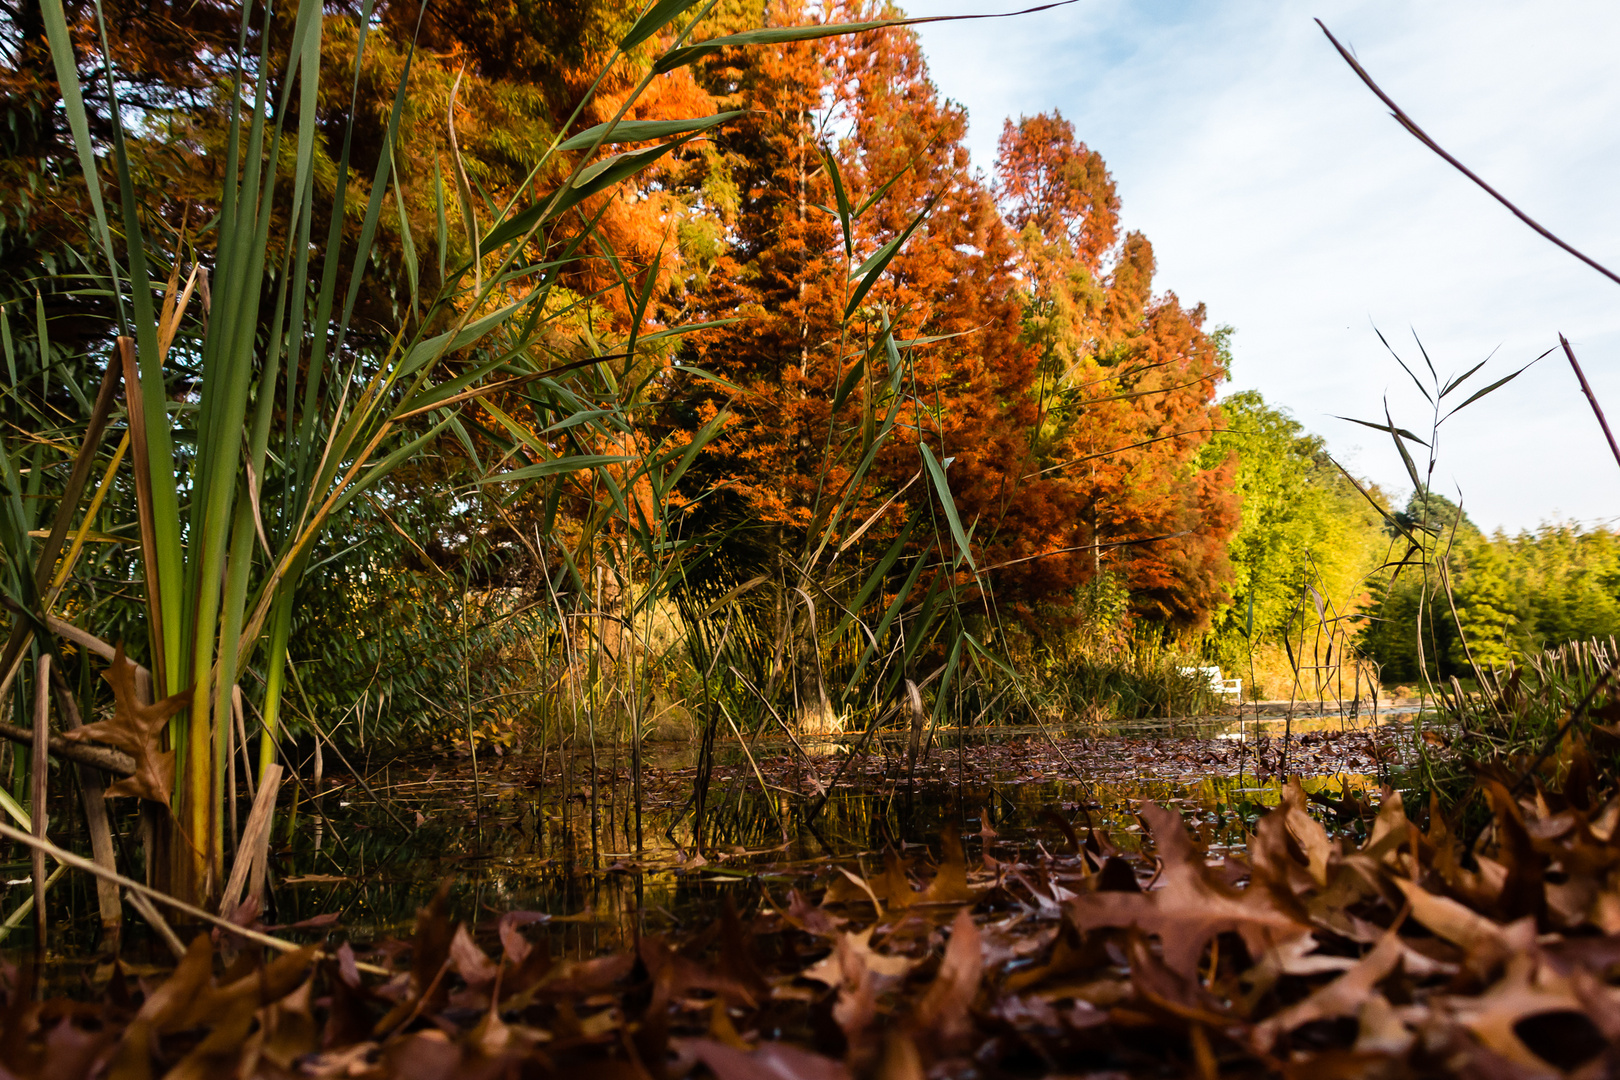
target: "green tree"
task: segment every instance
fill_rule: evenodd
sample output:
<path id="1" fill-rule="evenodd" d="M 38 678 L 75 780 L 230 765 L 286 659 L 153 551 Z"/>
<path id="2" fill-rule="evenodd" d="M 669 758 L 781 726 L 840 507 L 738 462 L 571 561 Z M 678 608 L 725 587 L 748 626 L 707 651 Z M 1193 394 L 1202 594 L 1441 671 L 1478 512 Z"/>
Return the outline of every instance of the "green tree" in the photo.
<path id="1" fill-rule="evenodd" d="M 1461 560 L 1465 568 L 1452 590 L 1458 636 L 1451 646 L 1449 658 L 1454 669 L 1470 670 L 1470 664 L 1481 669 L 1497 669 L 1505 666 L 1518 653 L 1509 633 L 1517 620 L 1506 574 L 1507 554 L 1496 544 L 1480 541 L 1468 546 Z"/>
<path id="2" fill-rule="evenodd" d="M 1462 510 L 1460 506 L 1444 496 L 1432 491 L 1412 493 L 1404 509 L 1396 511 L 1392 516 L 1402 527 L 1424 531 L 1442 538 L 1442 542 L 1455 530 L 1459 536 L 1476 536 L 1480 533 L 1477 527 Z"/>
<path id="3" fill-rule="evenodd" d="M 1216 653 L 1227 664 L 1247 654 L 1248 640 L 1276 641 L 1292 622 L 1312 587 L 1340 614 L 1359 610 L 1368 603 L 1367 576 L 1388 549 L 1379 514 L 1328 457 L 1322 438 L 1309 433 L 1285 411 L 1268 405 L 1257 390 L 1234 393 L 1220 403 L 1230 426 L 1212 446 L 1215 453 L 1237 452 L 1236 490 L 1242 501 L 1242 522 L 1228 549 L 1234 573 L 1233 603 L 1220 610 L 1214 623 Z"/>
<path id="4" fill-rule="evenodd" d="M 1383 665 L 1388 679 L 1411 682 L 1422 678 L 1425 666 L 1431 678 L 1472 677 L 1468 656 L 1481 668 L 1499 668 L 1511 660 L 1566 643 L 1620 634 L 1620 538 L 1606 528 L 1584 529 L 1574 524 L 1549 524 L 1513 535 L 1499 531 L 1488 538 L 1448 499 L 1432 495 L 1427 501 L 1414 497 L 1395 518 L 1411 525 L 1431 522 L 1427 559 L 1444 561 L 1456 613 L 1454 619 L 1437 574 L 1426 577 L 1416 562 L 1384 576 L 1376 586 L 1370 607 L 1377 619 L 1364 630 L 1361 645 Z M 1420 650 L 1418 622 L 1421 609 L 1423 626 Z"/>

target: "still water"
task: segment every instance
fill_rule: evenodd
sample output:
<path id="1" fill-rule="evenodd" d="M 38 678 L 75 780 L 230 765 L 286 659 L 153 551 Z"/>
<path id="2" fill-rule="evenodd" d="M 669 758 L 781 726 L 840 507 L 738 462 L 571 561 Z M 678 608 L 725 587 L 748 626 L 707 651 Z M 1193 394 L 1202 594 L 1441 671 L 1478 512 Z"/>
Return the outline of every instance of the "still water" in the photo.
<path id="1" fill-rule="evenodd" d="M 637 934 L 674 932 L 708 923 L 729 894 L 740 907 L 783 902 L 789 889 L 810 887 L 834 862 L 854 871 L 879 866 L 885 845 L 935 847 L 942 828 L 961 830 L 973 861 L 983 825 L 1036 854 L 1066 842 L 1063 827 L 1106 829 L 1120 848 L 1133 849 L 1141 833 L 1133 808 L 1143 798 L 1178 807 L 1214 854 L 1239 846 L 1258 812 L 1279 799 L 1276 775 L 1257 780 L 1254 751 L 1290 731 L 1304 787 L 1325 800 L 1375 795 L 1381 782 L 1399 778 L 1311 760 L 1312 740 L 1369 728 L 1372 719 L 1326 714 L 1282 720 L 1152 722 L 1106 733 L 1000 728 L 991 733 L 941 732 L 925 757 L 908 766 L 904 742 L 880 736 L 851 759 L 848 744 L 800 747 L 780 738 L 718 744 L 706 815 L 706 858 L 694 851 L 691 794 L 697 754 L 692 748 L 648 745 L 643 757 L 638 837 L 631 761 L 624 747 L 597 746 L 594 805 L 588 748 L 542 756 L 481 752 L 476 786 L 469 758 L 358 763 L 364 782 L 348 772 L 284 784 L 271 851 L 271 895 L 265 923 L 282 927 L 337 913 L 336 925 L 285 934 L 294 939 L 327 934 L 362 945 L 411 935 L 416 910 L 449 877 L 453 917 L 478 924 L 509 910 L 544 911 L 553 954 L 587 957 L 627 946 Z M 105 969 L 92 882 L 73 873 L 51 891 L 48 979 L 61 993 L 87 989 Z M 168 954 L 136 914 L 128 909 L 120 956 L 137 967 L 167 965 Z M 9 913 L 28 893 L 26 860 L 1 866 L 0 906 Z M 12 931 L 2 947 L 16 958 L 32 952 L 31 918 Z M 1411 730 L 1380 716 L 1393 746 L 1411 746 Z M 120 852 L 120 864 L 140 858 L 137 850 Z"/>

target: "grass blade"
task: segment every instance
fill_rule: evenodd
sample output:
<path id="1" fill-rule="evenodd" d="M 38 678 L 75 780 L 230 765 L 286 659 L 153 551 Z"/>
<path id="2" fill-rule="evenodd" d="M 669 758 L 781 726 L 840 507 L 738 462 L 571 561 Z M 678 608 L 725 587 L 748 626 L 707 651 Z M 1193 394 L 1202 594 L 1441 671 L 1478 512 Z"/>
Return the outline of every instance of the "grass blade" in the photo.
<path id="1" fill-rule="evenodd" d="M 659 0 L 640 16 L 619 44 L 620 51 L 628 52 L 657 33 L 675 19 L 696 4 L 699 0 Z"/>
<path id="2" fill-rule="evenodd" d="M 971 569 L 976 569 L 967 538 L 962 528 L 944 470 L 926 443 L 919 442 L 918 446 L 926 468 L 944 512 L 951 534 L 961 556 Z"/>
<path id="3" fill-rule="evenodd" d="M 744 115 L 745 110 L 734 110 L 701 118 L 658 121 L 622 121 L 616 124 L 604 122 L 582 131 L 559 145 L 558 151 L 574 151 L 587 149 L 600 144 L 654 141 L 689 133 L 694 134 L 709 130 Z"/>
<path id="4" fill-rule="evenodd" d="M 859 284 L 848 302 L 844 313 L 846 319 L 854 312 L 889 264 L 905 243 L 926 218 L 941 196 L 937 193 L 928 199 L 921 211 L 906 228 L 903 232 L 886 243 L 851 274 L 851 280 L 859 279 Z"/>

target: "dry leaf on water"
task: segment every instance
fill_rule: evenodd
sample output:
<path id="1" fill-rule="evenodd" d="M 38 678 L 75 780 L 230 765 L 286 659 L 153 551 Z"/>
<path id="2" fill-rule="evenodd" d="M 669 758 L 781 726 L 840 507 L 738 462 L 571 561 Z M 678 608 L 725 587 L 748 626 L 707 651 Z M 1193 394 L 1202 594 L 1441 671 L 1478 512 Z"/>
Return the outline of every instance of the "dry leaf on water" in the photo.
<path id="1" fill-rule="evenodd" d="M 70 740 L 100 742 L 123 750 L 135 760 L 134 775 L 118 780 L 106 789 L 106 796 L 135 796 L 168 804 L 173 780 L 173 752 L 161 750 L 161 736 L 170 718 L 188 706 L 192 696 L 190 691 L 172 695 L 152 705 L 141 704 L 134 685 L 136 665 L 127 659 L 120 643 L 111 665 L 102 675 L 112 688 L 115 700 L 113 719 L 89 723 L 63 734 Z"/>

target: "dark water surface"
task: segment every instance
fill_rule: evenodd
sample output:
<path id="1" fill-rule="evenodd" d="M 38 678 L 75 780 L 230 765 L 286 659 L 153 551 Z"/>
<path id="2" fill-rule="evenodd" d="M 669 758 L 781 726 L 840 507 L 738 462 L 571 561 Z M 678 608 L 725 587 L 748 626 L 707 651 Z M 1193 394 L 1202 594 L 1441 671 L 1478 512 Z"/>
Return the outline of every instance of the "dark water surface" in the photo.
<path id="1" fill-rule="evenodd" d="M 1066 842 L 1058 821 L 1107 829 L 1120 848 L 1133 848 L 1141 832 L 1133 808 L 1143 798 L 1178 807 L 1213 852 L 1240 846 L 1259 809 L 1277 802 L 1280 781 L 1198 766 L 1195 753 L 1170 770 L 1121 767 L 1119 746 L 1176 749 L 1192 736 L 1215 748 L 1254 741 L 1257 724 L 1219 720 L 1150 723 L 1109 733 L 1130 737 L 1090 751 L 1051 752 L 1047 730 L 1003 728 L 972 733 L 960 754 L 961 733 L 944 732 L 907 782 L 904 743 L 882 736 L 845 773 L 822 806 L 818 794 L 847 757 L 846 747 L 808 747 L 809 762 L 785 739 L 720 744 L 709 797 L 707 860 L 695 856 L 689 802 L 696 751 L 649 744 L 645 752 L 638 842 L 628 750 L 599 745 L 594 830 L 587 750 L 571 754 L 566 778 L 557 753 L 498 756 L 481 750 L 476 788 L 470 759 L 374 762 L 366 778 L 375 799 L 350 774 L 326 775 L 312 798 L 313 780 L 284 784 L 271 851 L 272 896 L 264 921 L 274 928 L 337 912 L 337 924 L 318 931 L 285 930 L 285 937 L 312 940 L 325 934 L 363 944 L 410 936 L 417 908 L 449 877 L 453 918 L 479 924 L 509 910 L 544 911 L 554 954 L 586 957 L 626 947 L 638 933 L 665 933 L 706 926 L 728 894 L 741 906 L 777 902 L 837 864 L 854 871 L 878 868 L 885 845 L 937 847 L 940 830 L 955 827 L 967 837 L 968 858 L 976 861 L 981 822 L 1033 851 Z M 47 978 L 55 992 L 83 992 L 105 975 L 92 880 L 70 872 L 52 888 L 47 907 L 51 924 Z M 137 969 L 170 965 L 169 953 L 128 907 L 121 956 Z M 1378 789 L 1378 776 L 1342 771 L 1303 779 L 1307 790 L 1331 798 Z M 0 910 L 10 914 L 29 893 L 27 859 L 0 865 Z M 1333 713 L 1291 721 L 1294 736 L 1345 729 L 1358 723 Z M 15 960 L 33 955 L 31 916 L 1 946 Z M 1281 725 L 1262 717 L 1257 733 L 1277 737 Z M 140 852 L 130 844 L 119 864 Z M 75 850 L 89 846 L 68 832 Z M 68 822 L 65 804 L 52 818 Z"/>

